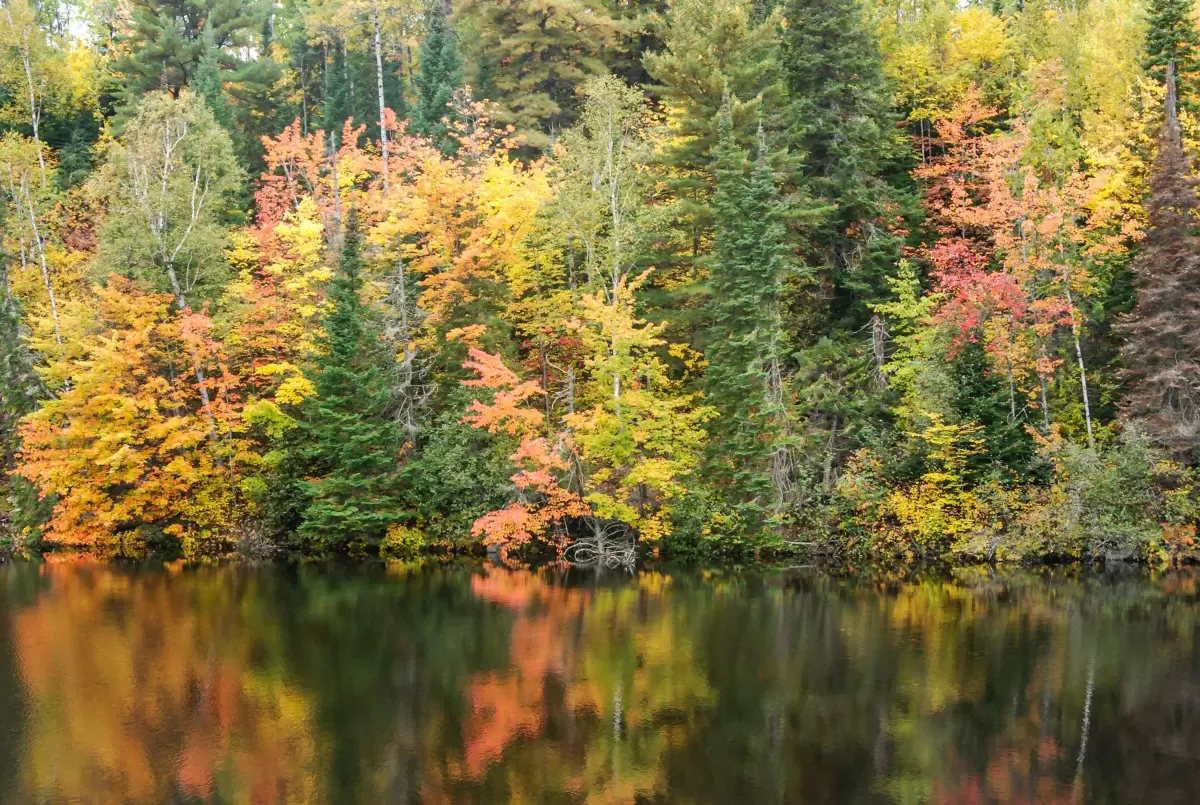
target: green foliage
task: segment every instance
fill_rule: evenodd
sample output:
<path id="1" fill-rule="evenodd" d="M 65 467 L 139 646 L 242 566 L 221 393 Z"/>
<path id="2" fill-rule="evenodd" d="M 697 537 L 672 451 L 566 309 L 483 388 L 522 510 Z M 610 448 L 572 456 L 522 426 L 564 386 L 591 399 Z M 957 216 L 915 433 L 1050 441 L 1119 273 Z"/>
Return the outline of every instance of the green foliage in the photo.
<path id="1" fill-rule="evenodd" d="M 756 127 L 764 114 L 776 115 L 784 92 L 780 79 L 778 20 L 773 15 L 764 19 L 755 16 L 756 4 L 743 0 L 685 0 L 673 4 L 671 13 L 664 22 L 664 50 L 645 54 L 644 62 L 664 105 L 671 110 L 666 131 L 670 133 L 658 158 L 666 169 L 666 180 L 674 198 L 675 213 L 679 218 L 679 249 L 688 261 L 703 262 L 707 257 L 703 248 L 712 235 L 713 154 L 719 138 L 718 123 L 727 97 L 735 141 L 744 147 L 753 145 Z"/>
<path id="2" fill-rule="evenodd" d="M 1194 4 L 1188 0 L 1150 0 L 1143 66 L 1153 79 L 1161 84 L 1165 82 L 1167 65 L 1173 63 L 1180 80 L 1179 92 L 1181 98 L 1194 102 L 1194 93 L 1200 89 L 1194 82 L 1200 69 L 1200 33 L 1196 29 Z"/>
<path id="3" fill-rule="evenodd" d="M 733 502 L 753 502 L 765 509 L 780 511 L 790 494 L 792 481 L 792 425 L 782 366 L 787 349 L 779 309 L 782 280 L 787 269 L 783 206 L 777 194 L 773 172 L 766 161 L 765 142 L 760 136 L 758 157 L 747 175 L 744 152 L 734 144 L 731 107 L 727 102 L 721 112 L 721 135 L 717 152 L 716 191 L 713 206 L 716 228 L 711 283 L 710 317 L 716 330 L 707 354 L 706 399 L 720 414 L 710 426 L 712 441 L 710 460 L 717 478 L 726 478 Z"/>
<path id="4" fill-rule="evenodd" d="M 208 93 L 215 93 L 214 84 L 228 82 L 230 93 L 237 102 L 239 122 L 246 131 L 253 112 L 270 103 L 269 92 L 279 73 L 274 62 L 261 57 L 264 49 L 259 37 L 269 7 L 256 0 L 134 0 L 130 5 L 129 27 L 120 41 L 124 55 L 114 61 L 111 67 L 119 78 L 120 105 L 115 119 L 120 128 L 132 120 L 144 95 L 160 89 L 176 99 L 201 73 Z M 258 52 L 259 58 L 247 59 L 245 54 Z"/>
<path id="5" fill-rule="evenodd" d="M 390 412 L 394 358 L 382 350 L 377 314 L 362 300 L 361 237 L 353 211 L 347 223 L 336 273 L 328 288 L 330 309 L 324 320 L 310 378 L 318 393 L 302 402 L 296 417 L 300 450 L 307 468 L 305 480 L 307 503 L 298 532 L 308 549 L 319 551 L 357 551 L 380 542 L 388 527 L 401 516 L 396 489 L 399 436 Z"/>
<path id="6" fill-rule="evenodd" d="M 344 41 L 327 50 L 329 54 L 324 70 L 324 94 L 320 127 L 339 136 L 347 120 L 353 120 L 356 125 L 366 125 L 368 134 L 378 138 L 379 116 L 377 85 L 378 76 L 374 53 L 348 49 Z M 384 93 L 386 105 L 402 120 L 408 115 L 398 65 L 394 60 L 384 58 Z"/>
<path id="7" fill-rule="evenodd" d="M 968 463 L 975 479 L 979 479 L 991 468 L 1000 467 L 1017 479 L 1028 479 L 1035 445 L 1028 431 L 1031 419 L 1024 412 L 1028 406 L 1026 401 L 1020 400 L 1021 409 L 1014 416 L 1008 391 L 1000 374 L 990 370 L 983 347 L 973 342 L 967 344 L 950 362 L 948 369 L 952 378 L 951 402 L 957 421 L 978 424 L 983 441 L 983 450 Z"/>
<path id="8" fill-rule="evenodd" d="M 93 192 L 106 196 L 110 211 L 102 230 L 96 269 L 99 276 L 115 274 L 143 280 L 156 289 L 173 293 L 183 308 L 190 298 L 215 298 L 229 269 L 223 253 L 227 242 L 226 218 L 230 203 L 241 184 L 243 173 L 234 156 L 229 133 L 219 125 L 205 100 L 186 90 L 177 97 L 155 91 L 144 97 L 123 137 L 110 145 L 105 166 L 93 179 Z"/>
<path id="9" fill-rule="evenodd" d="M 456 143 L 447 136 L 448 122 L 453 120 L 453 111 L 450 107 L 450 102 L 455 91 L 462 86 L 462 65 L 457 52 L 455 37 L 441 0 L 434 0 L 427 16 L 427 31 L 419 51 L 419 71 L 414 77 L 416 100 L 412 116 L 413 130 L 430 138 L 446 153 L 453 153 Z"/>
<path id="10" fill-rule="evenodd" d="M 607 73 L 604 54 L 619 43 L 626 25 L 612 16 L 609 4 L 600 0 L 577 0 L 545 3 L 538 0 L 463 0 L 455 5 L 456 27 L 466 41 L 465 60 L 470 69 L 467 82 L 478 91 L 479 95 L 501 103 L 501 121 L 513 124 L 531 147 L 541 149 L 550 144 L 551 136 L 569 127 L 580 110 L 575 94 L 588 78 Z"/>
<path id="11" fill-rule="evenodd" d="M 232 118 L 222 81 L 219 57 L 210 26 L 206 27 L 201 38 L 203 51 L 192 83 L 192 92 L 205 100 L 218 123 L 227 130 L 231 130 Z"/>
<path id="12" fill-rule="evenodd" d="M 507 457 L 516 445 L 492 437 L 461 421 L 466 412 L 465 404 L 451 405 L 423 435 L 420 454 L 409 462 L 403 471 L 404 488 L 409 507 L 415 511 L 417 520 L 432 541 L 462 544 L 469 541 L 471 526 L 479 517 L 506 504 L 511 484 L 512 466 Z"/>
<path id="13" fill-rule="evenodd" d="M 813 234 L 815 257 L 821 261 L 837 293 L 829 313 L 831 321 L 861 327 L 865 315 L 864 302 L 882 298 L 886 292 L 885 275 L 897 258 L 897 244 L 887 230 L 888 207 L 896 205 L 895 192 L 884 179 L 892 164 L 906 150 L 897 132 L 878 44 L 857 0 L 788 0 L 784 7 L 785 20 L 782 62 L 789 102 L 783 121 L 790 142 L 801 158 L 796 182 L 830 207 Z"/>

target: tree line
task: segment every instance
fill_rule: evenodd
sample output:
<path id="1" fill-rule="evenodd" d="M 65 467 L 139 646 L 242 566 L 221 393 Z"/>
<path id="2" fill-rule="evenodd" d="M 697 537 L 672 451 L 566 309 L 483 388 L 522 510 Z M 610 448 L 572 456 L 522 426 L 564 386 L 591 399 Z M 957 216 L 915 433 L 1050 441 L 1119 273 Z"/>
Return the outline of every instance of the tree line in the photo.
<path id="1" fill-rule="evenodd" d="M 0 12 L 0 286 L 0 433 L 6 470 L 5 543 L 219 554 L 233 549 L 396 554 L 485 543 L 510 558 L 543 547 L 580 562 L 629 560 L 639 546 L 676 555 L 742 555 L 802 546 L 891 558 L 1101 556 L 1180 561 L 1191 557 L 1197 511 L 1193 467 L 1200 454 L 1200 345 L 1192 327 L 1197 280 L 1196 112 L 1200 51 L 1192 4 L 1181 0 L 961 4 L 947 0 L 458 0 L 291 0 L 278 4 L 216 0 L 139 0 L 126 4 L 6 0 Z"/>

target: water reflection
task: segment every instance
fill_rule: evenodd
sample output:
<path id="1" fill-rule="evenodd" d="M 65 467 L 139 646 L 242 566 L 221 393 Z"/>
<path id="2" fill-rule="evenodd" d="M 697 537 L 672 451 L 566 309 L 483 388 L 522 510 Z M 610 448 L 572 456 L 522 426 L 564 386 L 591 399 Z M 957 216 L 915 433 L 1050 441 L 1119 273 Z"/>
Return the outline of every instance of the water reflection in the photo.
<path id="1" fill-rule="evenodd" d="M 845 581 L 818 574 L 650 574 L 613 581 L 458 565 L 384 571 L 305 568 L 125 568 L 85 561 L 0 567 L 0 799 L 7 803 L 651 803 L 970 803 L 1193 802 L 1200 793 L 1200 617 L 1197 575 L 963 574 L 918 582 Z"/>

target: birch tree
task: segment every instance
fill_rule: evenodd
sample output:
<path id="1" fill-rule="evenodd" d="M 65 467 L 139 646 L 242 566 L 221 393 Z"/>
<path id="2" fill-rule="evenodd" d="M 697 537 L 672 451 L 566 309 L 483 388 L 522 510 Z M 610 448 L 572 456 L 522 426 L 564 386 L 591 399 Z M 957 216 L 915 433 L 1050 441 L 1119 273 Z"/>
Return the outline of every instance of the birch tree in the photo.
<path id="1" fill-rule="evenodd" d="M 180 311 L 187 311 L 195 301 L 207 298 L 227 271 L 223 253 L 227 237 L 222 218 L 241 180 L 228 133 L 217 123 L 204 100 L 185 90 L 177 99 L 166 93 L 155 93 L 146 97 L 123 137 L 111 145 L 106 166 L 98 175 L 96 191 L 109 194 L 109 214 L 102 228 L 99 263 L 108 272 L 139 278 L 172 294 Z M 196 365 L 195 372 L 203 402 L 209 404 L 202 366 Z"/>

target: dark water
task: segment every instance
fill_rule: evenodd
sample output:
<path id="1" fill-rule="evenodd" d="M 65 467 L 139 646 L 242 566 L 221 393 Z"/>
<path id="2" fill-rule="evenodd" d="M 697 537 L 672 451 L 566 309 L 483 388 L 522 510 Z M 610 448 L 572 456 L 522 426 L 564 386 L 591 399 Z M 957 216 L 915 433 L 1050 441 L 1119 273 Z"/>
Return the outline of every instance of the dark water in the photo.
<path id="1" fill-rule="evenodd" d="M 841 580 L 811 572 L 642 574 L 634 578 L 571 577 L 461 565 L 365 570 L 223 567 L 122 568 L 101 563 L 0 566 L 0 801 L 8 805 L 63 803 L 782 803 L 1192 803 L 1200 800 L 1200 575 L 965 574 L 919 581 Z"/>

